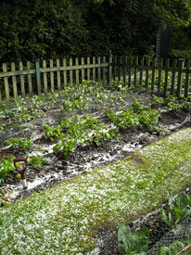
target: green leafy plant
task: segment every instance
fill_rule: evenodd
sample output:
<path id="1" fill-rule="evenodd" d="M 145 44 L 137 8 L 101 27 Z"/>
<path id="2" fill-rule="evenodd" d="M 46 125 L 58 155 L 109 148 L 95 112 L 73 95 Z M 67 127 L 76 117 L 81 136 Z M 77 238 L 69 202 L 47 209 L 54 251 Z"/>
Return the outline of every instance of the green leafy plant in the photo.
<path id="1" fill-rule="evenodd" d="M 191 243 L 190 241 L 175 241 L 168 246 L 164 246 L 160 247 L 159 251 L 159 255 L 173 255 L 177 254 L 182 250 L 188 245 Z M 191 247 L 189 245 L 188 248 L 184 253 L 180 253 L 186 255 L 190 255 L 191 251 Z"/>
<path id="2" fill-rule="evenodd" d="M 118 246 L 120 253 L 120 254 L 125 255 L 129 254 L 146 255 L 147 250 L 148 252 L 149 236 L 149 231 L 148 229 L 144 227 L 140 229 L 133 233 L 132 233 L 130 228 L 129 227 L 125 225 L 121 225 L 119 228 L 118 233 Z"/>
<path id="3" fill-rule="evenodd" d="M 160 96 L 153 95 L 151 99 L 151 103 L 152 102 L 159 104 L 164 105 L 164 98 L 162 97 L 158 97 Z"/>
<path id="4" fill-rule="evenodd" d="M 174 227 L 189 215 L 191 215 L 191 197 L 183 193 L 180 193 L 177 197 L 175 203 L 171 192 L 169 192 L 168 202 L 168 206 L 164 207 L 161 208 L 161 210 L 160 214 L 163 221 L 168 225 L 172 227 Z"/>
<path id="5" fill-rule="evenodd" d="M 114 124 L 120 129 L 125 130 L 129 127 L 134 126 L 139 126 L 139 120 L 137 115 L 133 110 L 132 108 L 131 108 L 126 111 L 124 111 L 118 115 L 111 110 L 110 111 L 108 115 L 107 113 L 108 118 L 114 120 Z"/>
<path id="6" fill-rule="evenodd" d="M 80 144 L 88 145 L 94 142 L 98 146 L 100 146 L 102 140 L 109 140 L 113 138 L 119 139 L 117 135 L 117 130 L 109 128 L 107 125 L 103 124 L 99 120 L 95 118 L 90 115 L 86 115 L 82 117 L 74 116 L 68 117 L 61 121 L 58 126 L 52 126 L 45 125 L 44 127 L 45 131 L 45 135 L 52 141 L 56 138 L 58 139 L 58 143 L 53 147 L 53 153 L 57 153 L 61 151 L 63 152 L 65 157 L 67 157 L 69 152 L 75 152 L 77 145 Z"/>
<path id="7" fill-rule="evenodd" d="M 11 176 L 14 171 L 15 171 L 15 167 L 14 166 L 13 161 L 15 158 L 15 156 L 12 156 L 8 159 L 7 159 L 4 157 L 3 156 L 0 160 L 0 183 L 3 182 L 3 181 L 6 177 Z"/>
<path id="8" fill-rule="evenodd" d="M 26 137 L 28 138 L 21 139 L 17 138 L 9 138 L 11 139 L 4 142 L 4 146 L 8 146 L 12 145 L 11 146 L 14 150 L 17 149 L 27 150 L 31 147 L 33 143 L 31 142 L 30 138 Z"/>
<path id="9" fill-rule="evenodd" d="M 147 127 L 151 132 L 154 128 L 154 127 L 158 122 L 161 115 L 159 111 L 153 109 L 152 110 L 150 106 L 146 106 L 141 102 L 137 102 L 139 101 L 135 98 L 134 97 L 134 102 L 131 107 L 127 110 L 123 110 L 120 114 L 115 113 L 112 109 L 109 109 L 106 113 L 107 117 L 112 120 L 113 120 L 114 124 L 120 129 L 124 130 L 132 126 L 137 126 L 141 128 Z"/>
<path id="10" fill-rule="evenodd" d="M 27 156 L 29 166 L 31 164 L 34 168 L 38 169 L 43 167 L 43 166 L 48 162 L 41 157 L 43 156 L 37 155 L 33 155 L 31 156 Z"/>
<path id="11" fill-rule="evenodd" d="M 62 137 L 63 133 L 61 132 L 62 128 L 62 126 L 58 125 L 59 126 L 54 126 L 44 125 L 43 127 L 45 131 L 45 135 L 52 141 L 53 141 L 57 138 Z"/>

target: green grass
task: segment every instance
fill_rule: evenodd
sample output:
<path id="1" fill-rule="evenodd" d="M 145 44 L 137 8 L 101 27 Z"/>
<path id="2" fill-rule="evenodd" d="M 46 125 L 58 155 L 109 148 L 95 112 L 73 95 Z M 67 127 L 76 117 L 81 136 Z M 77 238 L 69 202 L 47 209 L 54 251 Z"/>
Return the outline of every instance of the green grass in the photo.
<path id="1" fill-rule="evenodd" d="M 98 229 L 108 224 L 112 224 L 116 226 L 121 223 L 126 223 L 157 208 L 163 202 L 167 199 L 169 189 L 175 194 L 190 184 L 191 146 L 191 128 L 179 131 L 172 135 L 154 143 L 135 153 L 124 160 L 116 162 L 112 164 L 66 181 L 51 189 L 49 189 L 39 194 L 35 194 L 31 197 L 14 203 L 1 209 L 0 214 L 0 255 L 14 255 L 18 254 L 27 255 L 51 255 L 56 254 L 79 255 L 90 254 L 96 246 L 93 236 Z"/>

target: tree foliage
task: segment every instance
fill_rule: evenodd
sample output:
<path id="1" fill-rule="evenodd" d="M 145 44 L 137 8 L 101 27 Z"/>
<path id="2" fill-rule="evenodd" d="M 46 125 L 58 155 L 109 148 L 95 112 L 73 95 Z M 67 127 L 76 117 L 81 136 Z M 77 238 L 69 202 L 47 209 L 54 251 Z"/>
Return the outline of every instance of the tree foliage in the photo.
<path id="1" fill-rule="evenodd" d="M 102 55 L 111 52 L 119 54 L 136 54 L 140 55 L 147 54 L 152 45 L 155 44 L 155 37 L 158 26 L 162 24 L 171 24 L 175 26 L 183 25 L 188 27 L 190 20 L 191 5 L 190 0 L 157 0 L 153 1 L 147 0 L 38 0 L 34 1 L 22 0 L 4 0 L 0 2 L 0 61 L 3 62 L 23 60 L 30 60 L 46 58 L 61 57 L 67 55 L 76 55 L 80 56 L 93 55 Z"/>

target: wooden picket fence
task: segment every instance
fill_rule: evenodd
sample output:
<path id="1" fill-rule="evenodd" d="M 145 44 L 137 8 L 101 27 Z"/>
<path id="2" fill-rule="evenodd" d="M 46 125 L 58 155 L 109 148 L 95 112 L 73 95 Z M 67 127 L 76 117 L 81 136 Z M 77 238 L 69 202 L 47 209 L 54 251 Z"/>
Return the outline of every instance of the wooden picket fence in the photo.
<path id="1" fill-rule="evenodd" d="M 62 59 L 37 61 L 34 63 L 28 62 L 24 65 L 21 61 L 17 64 L 13 63 L 9 64 L 3 64 L 0 74 L 0 101 L 8 101 L 12 98 L 17 98 L 18 96 L 27 97 L 31 97 L 36 94 L 41 95 L 55 90 L 59 91 L 71 83 L 79 84 L 84 80 L 91 81 L 95 81 L 106 86 L 121 82 L 133 88 L 143 87 L 149 90 L 153 93 L 163 94 L 164 93 L 176 94 L 178 96 L 183 95 L 188 98 L 190 90 L 190 84 L 191 80 L 190 75 L 191 71 L 190 66 L 190 60 L 169 60 L 171 59 L 157 61 L 156 59 L 132 57 L 126 56 L 107 56 L 109 57 L 66 58 Z M 171 78 L 169 82 L 169 77 Z"/>

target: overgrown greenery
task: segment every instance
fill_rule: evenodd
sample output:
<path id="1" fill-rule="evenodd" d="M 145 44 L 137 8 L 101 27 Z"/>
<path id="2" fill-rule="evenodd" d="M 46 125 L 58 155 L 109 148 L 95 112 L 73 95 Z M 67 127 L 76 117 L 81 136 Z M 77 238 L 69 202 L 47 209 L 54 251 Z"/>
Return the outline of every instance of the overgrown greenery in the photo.
<path id="1" fill-rule="evenodd" d="M 136 231 L 132 233 L 130 227 L 125 225 L 120 225 L 118 231 L 118 247 L 121 255 L 133 254 L 137 254 L 144 255 L 148 254 L 149 246 L 148 247 L 150 237 L 149 234 L 149 229 L 143 227 Z M 182 192 L 177 196 L 176 201 L 174 201 L 171 191 L 169 194 L 167 206 L 161 208 L 160 216 L 163 221 L 172 228 L 181 230 L 181 225 L 178 225 L 186 218 L 191 215 L 191 196 L 187 195 Z M 163 255 L 172 255 L 177 254 L 184 249 L 186 245 L 190 244 L 190 240 L 185 240 L 185 237 L 184 240 L 180 240 L 172 242 L 169 246 L 164 246 L 160 247 L 159 251 L 155 250 L 156 254 Z M 186 229 L 184 229 L 184 234 L 189 236 Z M 189 245 L 189 253 L 191 247 Z M 187 251 L 187 249 L 185 254 L 189 254 Z"/>
<path id="2" fill-rule="evenodd" d="M 190 21 L 190 0 L 173 1 L 175 0 L 167 1 L 163 0 L 157 1 L 143 0 L 96 0 L 83 0 L 79 2 L 78 0 L 60 0 L 56 1 L 50 0 L 49 1 L 39 0 L 35 1 L 19 0 L 10 1 L 4 0 L 0 4 L 0 22 L 1 26 L 0 41 L 0 62 L 22 61 L 46 58 L 62 57 L 68 55 L 72 56 L 105 55 L 111 52 L 119 54 L 130 54 L 140 55 L 149 54 L 150 50 L 155 43 L 156 32 L 159 26 L 169 24 L 173 26 L 188 26 Z M 15 11 L 10 13 L 10 8 Z"/>
<path id="3" fill-rule="evenodd" d="M 125 225 L 121 225 L 119 228 L 118 233 L 118 247 L 121 255 L 122 254 L 126 255 L 131 254 L 142 255 L 146 255 L 146 252 L 144 251 L 148 251 L 149 237 L 149 231 L 148 229 L 144 227 L 140 229 L 133 233 L 132 233 L 130 228 L 129 227 Z"/>
<path id="4" fill-rule="evenodd" d="M 164 222 L 171 227 L 174 227 L 178 225 L 182 220 L 191 215 L 191 197 L 183 193 L 182 193 L 177 197 L 176 202 L 173 201 L 173 197 L 171 193 L 169 194 L 168 203 L 168 207 L 165 207 L 161 208 L 161 217 Z"/>

